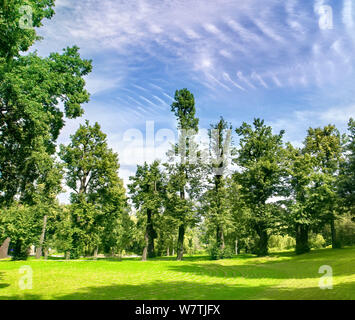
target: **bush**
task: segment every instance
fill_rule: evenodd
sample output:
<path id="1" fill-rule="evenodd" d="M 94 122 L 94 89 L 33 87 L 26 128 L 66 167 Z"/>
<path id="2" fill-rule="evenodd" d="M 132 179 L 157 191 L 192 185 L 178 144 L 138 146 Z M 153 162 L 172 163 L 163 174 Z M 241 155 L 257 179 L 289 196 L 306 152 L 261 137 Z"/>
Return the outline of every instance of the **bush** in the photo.
<path id="1" fill-rule="evenodd" d="M 321 234 L 312 234 L 309 241 L 310 245 L 311 248 L 318 249 L 325 247 L 326 243 L 325 239 L 324 238 Z"/>
<path id="2" fill-rule="evenodd" d="M 225 247 L 223 250 L 218 247 L 217 245 L 213 245 L 210 249 L 210 255 L 212 260 L 227 259 L 232 258 L 233 256 L 233 252 L 230 247 Z"/>
<path id="3" fill-rule="evenodd" d="M 352 220 L 350 216 L 346 215 L 348 216 L 341 217 L 336 223 L 337 236 L 337 240 L 339 241 L 342 246 L 350 246 L 355 245 L 355 224 Z"/>
<path id="4" fill-rule="evenodd" d="M 287 236 L 275 235 L 271 235 L 269 239 L 269 247 L 270 249 L 281 250 L 288 250 L 294 248 L 296 243 L 295 239 L 293 237 L 286 235 Z"/>

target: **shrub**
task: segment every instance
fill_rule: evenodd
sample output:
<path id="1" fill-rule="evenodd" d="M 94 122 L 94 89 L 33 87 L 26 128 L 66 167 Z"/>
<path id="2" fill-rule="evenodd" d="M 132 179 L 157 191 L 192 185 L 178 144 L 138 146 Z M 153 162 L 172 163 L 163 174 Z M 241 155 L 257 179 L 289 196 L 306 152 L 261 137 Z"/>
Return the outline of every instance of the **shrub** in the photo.
<path id="1" fill-rule="evenodd" d="M 217 245 L 213 245 L 210 249 L 210 255 L 212 260 L 227 259 L 232 258 L 233 256 L 233 252 L 230 247 L 225 247 L 223 250 L 218 247 Z"/>
<path id="2" fill-rule="evenodd" d="M 326 242 L 324 238 L 321 234 L 312 234 L 309 241 L 310 243 L 310 247 L 312 248 L 319 249 L 325 247 Z"/>
<path id="3" fill-rule="evenodd" d="M 348 246 L 355 245 L 355 222 L 353 222 L 350 216 L 346 215 L 346 216 L 340 218 L 336 223 L 337 235 L 337 239 L 341 244 L 343 246 Z"/>
<path id="4" fill-rule="evenodd" d="M 282 250 L 286 250 L 291 249 L 295 247 L 296 242 L 294 238 L 288 235 L 284 236 L 278 235 L 271 235 L 269 239 L 269 248 L 271 249 Z"/>

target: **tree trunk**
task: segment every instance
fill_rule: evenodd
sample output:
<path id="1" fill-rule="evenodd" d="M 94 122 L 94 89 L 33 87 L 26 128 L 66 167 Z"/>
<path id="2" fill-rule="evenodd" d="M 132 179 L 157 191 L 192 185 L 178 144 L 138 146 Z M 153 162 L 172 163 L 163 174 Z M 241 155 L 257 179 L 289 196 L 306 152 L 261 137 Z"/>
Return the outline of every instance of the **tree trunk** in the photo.
<path id="1" fill-rule="evenodd" d="M 179 226 L 178 235 L 177 252 L 177 260 L 180 261 L 182 260 L 184 251 L 184 240 L 185 230 L 185 226 L 186 225 L 182 224 Z"/>
<path id="2" fill-rule="evenodd" d="M 43 219 L 43 223 L 42 232 L 40 237 L 40 241 L 39 246 L 36 250 L 36 259 L 40 259 L 40 258 L 42 255 L 42 249 L 45 237 L 46 228 L 47 222 L 47 215 L 45 215 Z"/>
<path id="3" fill-rule="evenodd" d="M 235 254 L 238 255 L 238 239 L 236 239 L 235 242 Z"/>
<path id="4" fill-rule="evenodd" d="M 167 250 L 167 255 L 169 258 L 170 254 L 170 249 L 168 245 Z"/>
<path id="5" fill-rule="evenodd" d="M 5 239 L 5 240 L 0 247 L 0 259 L 4 259 L 8 257 L 8 250 L 10 242 L 10 238 L 9 237 Z"/>
<path id="6" fill-rule="evenodd" d="M 330 223 L 331 229 L 332 246 L 333 249 L 337 249 L 341 247 L 341 244 L 337 239 L 335 224 L 335 220 L 334 217 L 331 217 Z"/>
<path id="7" fill-rule="evenodd" d="M 48 258 L 48 248 L 46 248 L 42 251 L 44 251 L 44 259 L 47 260 Z"/>
<path id="8" fill-rule="evenodd" d="M 223 228 L 219 226 L 218 225 L 216 229 L 217 241 L 217 245 L 220 250 L 224 250 L 225 246 L 224 235 Z"/>
<path id="9" fill-rule="evenodd" d="M 148 238 L 148 245 L 147 249 L 148 253 L 148 258 L 152 258 L 156 256 L 155 254 L 154 241 L 154 240 L 157 236 L 157 235 L 154 229 L 152 218 L 152 210 L 148 209 L 147 212 L 147 222 L 146 231 Z"/>
<path id="10" fill-rule="evenodd" d="M 256 252 L 258 256 L 267 256 L 268 254 L 268 235 L 266 229 L 261 226 L 258 226 L 257 228 L 257 232 L 259 236 L 259 238 L 257 244 L 257 252 Z"/>
<path id="11" fill-rule="evenodd" d="M 146 230 L 145 237 L 145 242 L 146 244 L 143 250 L 142 257 L 142 261 L 146 261 L 147 260 L 148 250 L 148 242 L 149 240 L 148 233 Z"/>
<path id="12" fill-rule="evenodd" d="M 70 260 L 70 251 L 66 251 L 68 252 L 65 252 L 65 258 L 66 260 Z"/>
<path id="13" fill-rule="evenodd" d="M 98 254 L 98 247 L 96 247 L 94 251 L 94 260 L 97 260 Z"/>
<path id="14" fill-rule="evenodd" d="M 309 235 L 309 227 L 308 225 L 298 224 L 296 226 L 296 254 L 301 254 L 306 253 L 310 251 L 309 243 L 308 239 Z"/>

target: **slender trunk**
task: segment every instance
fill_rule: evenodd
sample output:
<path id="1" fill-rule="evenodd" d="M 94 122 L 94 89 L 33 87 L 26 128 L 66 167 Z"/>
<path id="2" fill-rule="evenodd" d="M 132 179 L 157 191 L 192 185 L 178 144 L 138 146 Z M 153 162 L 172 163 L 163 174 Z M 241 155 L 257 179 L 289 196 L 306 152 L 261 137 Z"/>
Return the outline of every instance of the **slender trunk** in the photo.
<path id="1" fill-rule="evenodd" d="M 169 258 L 170 254 L 170 249 L 168 245 L 167 250 L 167 255 Z"/>
<path id="2" fill-rule="evenodd" d="M 266 229 L 262 226 L 258 226 L 257 228 L 257 232 L 259 236 L 258 242 L 257 245 L 257 252 L 256 252 L 258 256 L 267 256 L 268 254 L 268 235 Z"/>
<path id="3" fill-rule="evenodd" d="M 98 247 L 96 247 L 94 251 L 94 260 L 97 260 L 98 254 Z"/>
<path id="4" fill-rule="evenodd" d="M 42 255 L 42 249 L 45 237 L 46 228 L 47 222 L 47 215 L 45 215 L 43 219 L 43 223 L 42 232 L 40 238 L 39 246 L 36 250 L 36 259 L 40 259 L 40 258 Z"/>
<path id="5" fill-rule="evenodd" d="M 308 225 L 298 224 L 296 226 L 296 254 L 301 254 L 306 253 L 310 251 L 309 242 L 309 227 Z"/>
<path id="6" fill-rule="evenodd" d="M 224 236 L 223 228 L 219 226 L 217 226 L 216 229 L 217 241 L 217 245 L 220 250 L 224 250 L 225 249 L 225 245 Z"/>
<path id="7" fill-rule="evenodd" d="M 221 233 L 220 237 L 221 241 L 221 248 L 220 246 L 221 250 L 223 250 L 225 249 L 225 245 L 224 234 L 223 229 L 221 227 Z"/>
<path id="8" fill-rule="evenodd" d="M 338 241 L 336 231 L 335 225 L 335 221 L 334 217 L 331 217 L 330 223 L 331 229 L 332 246 L 333 249 L 336 249 L 341 247 L 341 243 Z"/>
<path id="9" fill-rule="evenodd" d="M 148 249 L 147 247 L 148 253 L 148 258 L 152 258 L 156 256 L 155 251 L 154 244 L 154 240 L 157 236 L 155 231 L 154 228 L 152 218 L 152 210 L 148 209 L 147 212 L 147 225 L 146 230 L 148 237 Z"/>
<path id="10" fill-rule="evenodd" d="M 184 244 L 185 226 L 186 225 L 182 224 L 179 227 L 178 235 L 177 252 L 177 260 L 180 261 L 182 260 L 184 251 L 184 247 L 183 249 Z"/>
<path id="11" fill-rule="evenodd" d="M 146 244 L 143 250 L 142 257 L 142 261 L 146 261 L 147 260 L 148 250 L 148 240 L 149 242 L 148 236 L 148 232 L 146 232 L 145 235 L 145 244 Z"/>
<path id="12" fill-rule="evenodd" d="M 44 251 L 44 259 L 47 260 L 48 258 L 48 248 L 46 248 L 42 251 Z"/>
<path id="13" fill-rule="evenodd" d="M 65 252 L 65 258 L 66 260 L 70 260 L 70 251 L 66 251 L 68 252 Z"/>
<path id="14" fill-rule="evenodd" d="M 4 259 L 8 257 L 8 250 L 10 242 L 10 238 L 9 237 L 5 239 L 5 240 L 0 247 L 0 259 Z"/>
<path id="15" fill-rule="evenodd" d="M 236 239 L 235 242 L 235 254 L 238 255 L 238 239 Z"/>

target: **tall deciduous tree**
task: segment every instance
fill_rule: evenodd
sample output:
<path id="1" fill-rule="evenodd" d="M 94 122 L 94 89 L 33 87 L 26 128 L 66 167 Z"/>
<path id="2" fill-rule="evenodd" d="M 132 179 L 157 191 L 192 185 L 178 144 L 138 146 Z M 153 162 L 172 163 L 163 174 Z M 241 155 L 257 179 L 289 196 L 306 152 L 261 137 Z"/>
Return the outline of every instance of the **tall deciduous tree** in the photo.
<path id="1" fill-rule="evenodd" d="M 284 131 L 276 135 L 272 133 L 272 128 L 265 125 L 263 120 L 255 119 L 252 126 L 246 123 L 236 130 L 237 133 L 240 137 L 240 146 L 236 160 L 237 165 L 241 167 L 241 173 L 234 175 L 242 187 L 241 190 L 245 203 L 249 206 L 252 212 L 251 221 L 253 226 L 259 237 L 257 248 L 257 255 L 262 256 L 268 254 L 268 230 L 275 223 L 273 207 L 267 203 L 271 198 L 279 195 L 282 188 L 282 179 L 285 174 L 283 162 L 284 153 L 282 140 Z"/>
<path id="2" fill-rule="evenodd" d="M 95 123 L 92 127 L 87 120 L 84 126 L 82 124 L 75 134 L 71 136 L 71 143 L 67 146 L 61 145 L 59 154 L 65 165 L 66 169 L 66 182 L 73 192 L 71 193 L 72 213 L 73 223 L 75 231 L 73 235 L 74 247 L 78 249 L 81 253 L 89 253 L 91 249 L 96 252 L 101 243 L 102 235 L 108 225 L 115 222 L 121 215 L 126 206 L 125 192 L 122 181 L 118 175 L 119 166 L 118 159 L 118 155 L 108 148 L 106 136 L 102 131 L 98 123 Z"/>
<path id="3" fill-rule="evenodd" d="M 229 155 L 231 148 L 231 134 L 232 128 L 222 117 L 216 125 L 211 125 L 211 129 L 209 130 L 210 148 L 210 161 L 207 166 L 208 181 L 207 190 L 202 199 L 205 204 L 203 210 L 210 226 L 213 226 L 215 232 L 216 246 L 222 253 L 225 248 L 225 236 L 227 229 L 231 224 L 232 217 L 227 197 L 226 174 L 228 174 Z"/>
<path id="4" fill-rule="evenodd" d="M 336 237 L 335 221 L 337 216 L 338 205 L 337 196 L 337 182 L 340 166 L 342 152 L 341 141 L 341 135 L 334 125 L 328 125 L 323 128 L 309 129 L 308 134 L 305 140 L 305 152 L 306 152 L 315 157 L 317 162 L 315 168 L 316 173 L 318 174 L 317 179 L 315 182 L 315 191 L 319 193 L 319 197 L 317 197 L 319 210 L 320 210 L 324 220 L 330 224 L 332 241 L 332 247 L 336 249 L 340 245 Z"/>
<path id="5" fill-rule="evenodd" d="M 290 193 L 290 199 L 287 204 L 290 214 L 288 217 L 292 229 L 296 236 L 296 253 L 301 254 L 310 251 L 309 240 L 309 232 L 316 219 L 317 211 L 312 201 L 313 197 L 313 191 L 314 183 L 313 183 L 315 163 L 314 158 L 303 150 L 294 148 L 291 144 L 288 144 L 287 149 L 287 154 L 288 164 L 287 169 L 289 177 Z"/>
<path id="6" fill-rule="evenodd" d="M 147 260 L 147 257 L 151 258 L 155 256 L 154 239 L 157 239 L 156 224 L 155 220 L 157 220 L 162 209 L 165 191 L 163 174 L 159 168 L 159 162 L 154 160 L 153 164 L 149 165 L 146 163 L 142 166 L 138 166 L 135 176 L 130 177 L 131 184 L 129 186 L 131 197 L 131 199 L 137 210 L 139 218 L 144 217 L 145 235 L 144 233 L 145 245 L 142 256 L 143 261 Z"/>
<path id="7" fill-rule="evenodd" d="M 43 178 L 42 165 L 52 162 L 51 156 L 55 153 L 55 144 L 60 131 L 64 125 L 64 117 L 73 118 L 82 115 L 83 111 L 81 105 L 89 100 L 89 95 L 85 88 L 84 76 L 91 72 L 91 61 L 83 60 L 80 56 L 77 47 L 65 49 L 62 54 L 54 53 L 46 58 L 41 58 L 35 53 L 23 55 L 38 38 L 36 31 L 41 25 L 44 18 L 50 19 L 53 15 L 54 0 L 2 0 L 0 8 L 0 177 L 0 206 L 10 206 L 15 198 L 24 203 L 32 203 L 33 191 Z M 64 113 L 59 107 L 61 101 L 64 105 Z"/>
<path id="8" fill-rule="evenodd" d="M 343 200 L 344 206 L 346 211 L 350 212 L 353 217 L 355 216 L 355 120 L 351 118 L 348 124 L 348 133 L 347 142 L 343 148 L 343 152 L 345 160 L 341 166 L 341 170 L 339 180 L 339 195 Z"/>
<path id="9" fill-rule="evenodd" d="M 175 115 L 178 123 L 179 137 L 179 142 L 169 154 L 168 152 L 170 163 L 166 164 L 169 175 L 169 182 L 168 187 L 169 201 L 175 201 L 174 207 L 170 206 L 170 211 L 176 219 L 178 226 L 177 255 L 177 260 L 182 260 L 184 251 L 184 240 L 186 228 L 194 219 L 193 199 L 199 183 L 200 183 L 196 177 L 199 172 L 200 168 L 198 164 L 198 154 L 197 145 L 195 141 L 195 137 L 198 132 L 198 126 L 199 120 L 196 116 L 195 100 L 193 94 L 186 89 L 175 91 L 175 99 L 171 106 L 171 110 Z"/>

